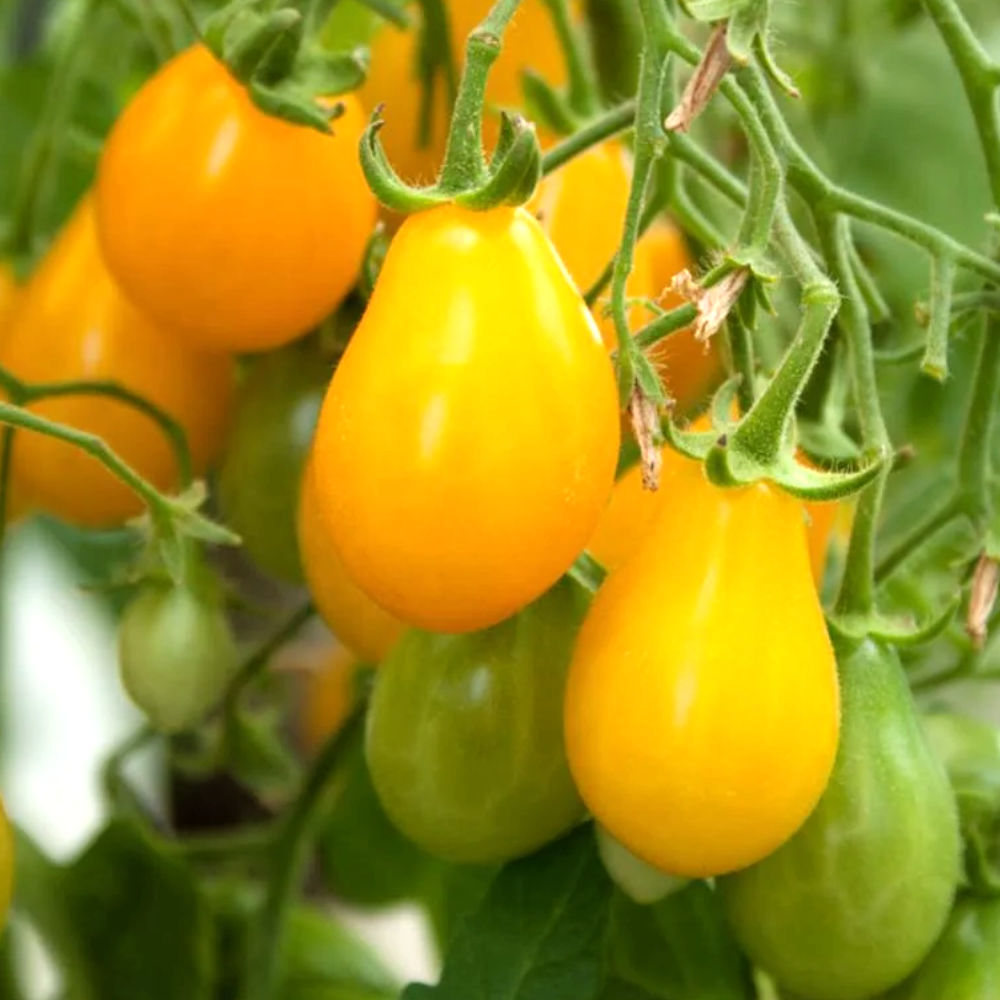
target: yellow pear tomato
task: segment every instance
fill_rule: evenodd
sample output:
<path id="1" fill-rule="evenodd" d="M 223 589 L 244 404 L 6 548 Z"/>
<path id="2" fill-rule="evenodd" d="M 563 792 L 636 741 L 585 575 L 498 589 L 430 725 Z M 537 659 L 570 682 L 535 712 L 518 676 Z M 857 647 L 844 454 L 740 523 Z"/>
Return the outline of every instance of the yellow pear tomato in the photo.
<path id="1" fill-rule="evenodd" d="M 578 639 L 565 697 L 566 748 L 577 788 L 597 820 L 638 857 L 666 872 L 689 877 L 706 877 L 739 869 L 769 854 L 792 835 L 814 808 L 832 771 L 838 740 L 839 701 L 836 663 L 811 575 L 801 504 L 764 483 L 727 491 L 708 482 L 699 464 L 687 461 L 665 478 L 663 502 L 641 547 L 609 576 L 595 598 Z"/>
<path id="2" fill-rule="evenodd" d="M 111 380 L 150 400 L 173 417 L 185 431 L 197 471 L 204 471 L 220 450 L 226 432 L 233 390 L 233 362 L 229 356 L 199 351 L 151 321 L 128 302 L 108 272 L 98 247 L 93 200 L 87 195 L 76 210 L 23 290 L 13 327 L 0 345 L 0 363 L 26 382 L 39 383 L 81 380 Z M 13 482 L 33 506 L 74 523 L 94 527 L 116 525 L 142 511 L 141 501 L 95 459 L 74 446 L 40 434 L 20 432 L 14 450 Z M 100 436 L 116 453 L 161 490 L 177 485 L 175 454 L 163 432 L 152 419 L 126 403 L 102 396 L 74 394 L 44 399 L 30 405 L 40 415 Z"/>
<path id="3" fill-rule="evenodd" d="M 336 372 L 323 405 L 313 453 L 320 512 L 348 572 L 376 602 L 407 623 L 434 631 L 459 632 L 484 628 L 511 615 L 550 588 L 568 568 L 592 534 L 613 484 L 619 441 L 618 401 L 612 366 L 591 317 L 540 226 L 526 210 L 502 207 L 482 213 L 447 205 L 410 217 L 393 240 L 369 305 Z"/>

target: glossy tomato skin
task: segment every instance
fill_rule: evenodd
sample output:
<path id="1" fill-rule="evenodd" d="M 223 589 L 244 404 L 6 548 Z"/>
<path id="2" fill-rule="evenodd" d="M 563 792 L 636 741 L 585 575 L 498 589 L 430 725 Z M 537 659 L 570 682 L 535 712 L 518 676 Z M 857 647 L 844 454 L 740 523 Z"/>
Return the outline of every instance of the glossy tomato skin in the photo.
<path id="1" fill-rule="evenodd" d="M 960 842 L 955 802 L 943 768 L 927 744 L 914 710 L 909 688 L 895 652 L 868 641 L 839 656 L 844 721 L 836 766 L 822 799 L 799 833 L 759 864 L 720 881 L 729 919 L 744 950 L 786 989 L 814 1000 L 863 1000 L 896 985 L 916 968 L 940 934 L 949 913 L 958 880 Z"/>
<path id="2" fill-rule="evenodd" d="M 357 150 L 366 119 L 358 99 L 349 93 L 336 98 L 345 111 L 333 124 L 332 136 L 267 115 L 254 105 L 243 88 L 203 45 L 195 45 L 165 64 L 134 97 L 110 133 L 100 164 L 97 187 L 100 234 L 108 265 L 128 295 L 153 318 L 205 348 L 249 352 L 274 348 L 303 334 L 334 310 L 356 281 L 376 213 L 375 201 L 362 176 Z"/>
<path id="3" fill-rule="evenodd" d="M 691 877 L 716 875 L 745 866 L 773 851 L 801 825 L 818 800 L 832 769 L 837 743 L 838 691 L 834 657 L 809 569 L 801 505 L 765 484 L 724 491 L 707 481 L 699 464 L 689 461 L 668 470 L 660 487 L 666 498 L 642 546 L 609 575 L 595 599 L 579 637 L 568 681 L 565 716 L 567 750 L 576 785 L 595 818 L 638 857 L 666 872 Z"/>
<path id="4" fill-rule="evenodd" d="M 569 774 L 559 722 L 566 672 L 576 631 L 587 601 L 579 586 L 566 580 L 515 617 L 478 634 L 447 636 L 412 630 L 404 636 L 380 667 L 368 717 L 366 755 L 375 788 L 388 816 L 411 839 L 431 854 L 460 863 L 492 863 L 526 854 L 562 834 L 582 818 L 584 810 Z"/>
<path id="5" fill-rule="evenodd" d="M 144 586 L 125 610 L 119 629 L 119 663 L 123 685 L 136 705 L 145 712 L 154 727 L 165 732 L 177 732 L 197 724 L 220 699 L 237 666 L 236 645 L 222 610 L 217 603 L 185 587 L 151 583 Z"/>
<path id="6" fill-rule="evenodd" d="M 477 213 L 446 205 L 410 218 L 395 236 L 366 312 L 336 372 L 322 410 L 313 456 L 321 516 L 348 571 L 376 602 L 409 624 L 441 632 L 471 631 L 503 620 L 550 588 L 573 561 L 591 534 L 612 486 L 619 442 L 618 402 L 613 370 L 590 316 L 536 220 L 523 210 L 503 208 Z"/>
<path id="7" fill-rule="evenodd" d="M 295 582 L 303 578 L 296 533 L 300 486 L 306 457 L 310 448 L 323 395 L 333 370 L 314 343 L 306 341 L 257 359 L 239 387 L 231 430 L 219 476 L 219 502 L 226 520 L 242 539 L 245 549 L 259 567 L 277 577 Z"/>
<path id="8" fill-rule="evenodd" d="M 405 31 L 387 22 L 372 41 L 371 69 L 359 95 L 369 112 L 383 104 L 385 123 L 380 135 L 391 164 L 406 181 L 429 183 L 435 179 L 445 151 L 450 112 L 448 93 L 443 79 L 436 79 L 427 142 L 421 141 L 420 127 L 423 96 L 419 70 L 419 28 L 416 24 Z M 484 143 L 490 149 L 498 136 L 497 109 L 522 107 L 521 71 L 530 66 L 556 87 L 566 79 L 562 53 L 544 0 L 524 0 L 504 35 L 502 52 L 491 70 L 487 86 L 487 114 L 484 121 Z M 447 5 L 452 51 L 459 71 L 464 62 L 465 38 L 490 11 L 490 0 L 455 0 Z"/>
<path id="9" fill-rule="evenodd" d="M 377 663 L 388 653 L 403 631 L 403 624 L 380 607 L 354 582 L 336 551 L 322 515 L 311 461 L 308 461 L 302 480 L 297 521 L 297 536 L 304 575 L 318 612 L 339 640 L 365 662 Z"/>
<path id="10" fill-rule="evenodd" d="M 227 356 L 197 350 L 147 319 L 124 298 L 105 268 L 97 244 L 92 199 L 85 197 L 24 289 L 13 327 L 0 347 L 0 363 L 25 381 L 112 380 L 143 396 L 170 414 L 185 429 L 197 472 L 203 472 L 221 448 L 230 415 L 233 385 L 233 361 Z M 20 433 L 14 451 L 14 480 L 34 506 L 73 523 L 95 527 L 115 525 L 142 511 L 141 501 L 96 461 L 77 448 L 39 434 Z M 100 436 L 116 453 L 161 490 L 178 485 L 174 451 L 160 428 L 149 418 L 127 404 L 104 397 L 73 395 L 31 403 L 32 412 Z"/>
<path id="11" fill-rule="evenodd" d="M 944 931 L 918 970 L 903 984 L 889 994 L 886 1000 L 982 1000 L 1000 996 L 1000 899 L 968 896 L 957 901 Z"/>

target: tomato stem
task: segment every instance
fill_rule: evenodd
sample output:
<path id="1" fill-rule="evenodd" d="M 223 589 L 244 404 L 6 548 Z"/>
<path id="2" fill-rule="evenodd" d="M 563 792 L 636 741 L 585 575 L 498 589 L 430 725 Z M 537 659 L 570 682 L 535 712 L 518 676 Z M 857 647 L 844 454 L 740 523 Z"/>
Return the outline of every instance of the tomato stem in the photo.
<path id="1" fill-rule="evenodd" d="M 597 113 L 601 105 L 595 69 L 582 35 L 572 17 L 569 0 L 544 0 L 550 12 L 555 30 L 564 55 L 569 85 L 568 97 L 570 108 L 579 115 L 587 117 Z"/>
<path id="2" fill-rule="evenodd" d="M 178 468 L 178 477 L 181 488 L 186 489 L 191 485 L 193 477 L 192 459 L 186 433 L 183 427 L 165 411 L 144 397 L 113 381 L 99 380 L 71 380 L 47 383 L 27 383 L 17 378 L 12 372 L 0 366 L 0 387 L 16 404 L 23 405 L 51 398 L 79 395 L 84 396 L 93 395 L 116 399 L 134 408 L 147 416 L 157 424 L 172 447 Z"/>
<path id="3" fill-rule="evenodd" d="M 468 37 L 466 44 L 466 59 L 453 112 L 443 165 L 438 186 L 442 193 L 459 193 L 484 184 L 488 175 L 482 140 L 482 120 L 488 75 L 501 50 L 503 32 L 519 6 L 520 0 L 497 0 L 487 16 Z"/>
<path id="4" fill-rule="evenodd" d="M 272 864 L 266 888 L 266 895 L 256 932 L 255 940 L 250 950 L 243 995 L 244 1000 L 269 1000 L 273 997 L 289 911 L 296 897 L 313 842 L 316 826 L 331 787 L 330 779 L 345 750 L 358 736 L 363 724 L 363 706 L 359 706 L 348 720 L 323 746 L 306 777 L 299 794 L 285 816 L 273 847 Z"/>

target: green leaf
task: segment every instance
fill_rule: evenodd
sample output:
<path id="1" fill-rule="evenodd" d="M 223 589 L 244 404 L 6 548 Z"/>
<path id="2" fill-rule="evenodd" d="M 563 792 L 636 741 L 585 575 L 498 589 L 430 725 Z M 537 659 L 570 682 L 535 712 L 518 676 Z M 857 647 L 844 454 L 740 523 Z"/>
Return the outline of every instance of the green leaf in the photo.
<path id="1" fill-rule="evenodd" d="M 616 979 L 642 991 L 638 995 L 664 1000 L 750 1000 L 753 994 L 749 967 L 730 933 L 715 893 L 703 882 L 697 882 L 651 906 L 640 906 L 621 893 L 615 895 L 611 911 L 610 964 Z M 625 999 L 631 1000 L 629 993 L 607 993 L 600 1000 Z"/>
<path id="2" fill-rule="evenodd" d="M 104 1000 L 208 1000 L 213 967 L 211 924 L 207 910 L 187 867 L 161 851 L 135 823 L 117 819 L 102 831 L 85 852 L 63 872 L 59 882 L 60 900 L 77 935 L 81 954 L 86 957 L 96 996 Z"/>
<path id="3" fill-rule="evenodd" d="M 592 829 L 587 825 L 531 856 L 508 864 L 499 874 L 481 904 L 457 930 L 445 959 L 443 975 L 437 987 L 412 984 L 403 992 L 403 1000 L 595 1000 L 601 994 L 603 939 L 609 912 L 611 884 L 598 857 Z"/>
<path id="4" fill-rule="evenodd" d="M 398 995 L 399 986 L 371 948 L 329 916 L 314 908 L 304 906 L 293 911 L 289 923 L 281 968 L 282 1000 L 309 1000 L 337 996 L 393 999 Z"/>

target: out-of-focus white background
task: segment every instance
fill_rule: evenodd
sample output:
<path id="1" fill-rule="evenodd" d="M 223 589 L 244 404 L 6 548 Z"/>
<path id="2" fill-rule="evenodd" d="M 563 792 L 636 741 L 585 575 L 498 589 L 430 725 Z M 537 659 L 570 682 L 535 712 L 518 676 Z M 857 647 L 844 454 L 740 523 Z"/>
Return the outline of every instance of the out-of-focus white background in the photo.
<path id="1" fill-rule="evenodd" d="M 121 690 L 117 674 L 114 621 L 100 598 L 79 588 L 76 569 L 48 534 L 30 522 L 13 527 L 8 537 L 0 589 L 0 624 L 0 662 L 3 666 L 0 785 L 8 813 L 53 859 L 66 860 L 82 849 L 102 825 L 106 812 L 100 786 L 100 768 L 109 753 L 135 730 L 142 719 Z M 403 906 L 373 913 L 338 907 L 338 915 L 371 943 L 402 982 L 436 980 L 437 970 L 428 926 L 416 908 Z M 21 928 L 18 937 L 31 978 L 31 1000 L 49 1000 L 59 986 L 37 942 Z M 156 754 L 144 757 L 130 773 L 148 797 L 158 794 Z"/>

